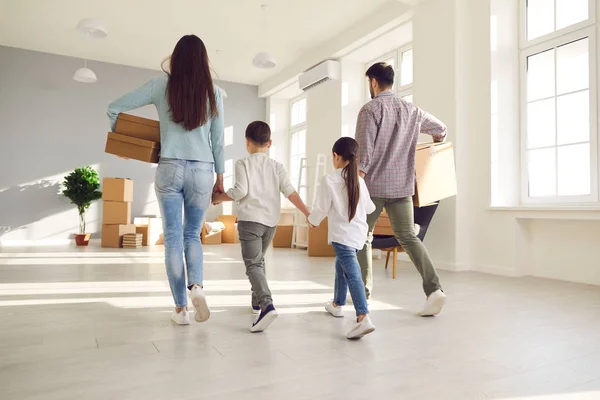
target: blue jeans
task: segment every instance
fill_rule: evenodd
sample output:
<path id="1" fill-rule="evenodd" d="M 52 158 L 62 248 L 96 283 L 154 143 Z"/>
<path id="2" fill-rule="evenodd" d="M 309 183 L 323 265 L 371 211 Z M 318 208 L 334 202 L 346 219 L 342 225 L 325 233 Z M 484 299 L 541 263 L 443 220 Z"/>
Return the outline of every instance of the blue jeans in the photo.
<path id="1" fill-rule="evenodd" d="M 161 158 L 156 172 L 155 183 L 155 190 L 162 217 L 164 234 L 166 269 L 170 286 L 175 303 L 177 307 L 187 307 L 186 288 L 195 284 L 202 285 L 203 279 L 203 253 L 200 235 L 205 213 L 210 204 L 214 180 L 213 163 Z M 184 263 L 184 252 L 187 269 L 187 286 L 186 281 Z M 182 210 L 186 219 L 182 222 Z"/>
<path id="2" fill-rule="evenodd" d="M 361 269 L 357 257 L 358 250 L 338 243 L 333 242 L 332 245 L 336 254 L 336 266 L 334 296 L 334 302 L 341 306 L 345 305 L 347 293 L 349 289 L 357 316 L 369 313 L 367 303 L 364 284 L 362 280 Z"/>

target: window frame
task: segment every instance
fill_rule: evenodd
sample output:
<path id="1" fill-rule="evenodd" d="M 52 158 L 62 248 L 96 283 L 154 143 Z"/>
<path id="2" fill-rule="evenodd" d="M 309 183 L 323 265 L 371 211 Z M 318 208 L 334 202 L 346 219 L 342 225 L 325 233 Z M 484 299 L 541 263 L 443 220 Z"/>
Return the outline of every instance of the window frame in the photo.
<path id="1" fill-rule="evenodd" d="M 306 158 L 306 150 L 307 128 L 307 118 L 302 122 L 292 125 L 292 110 L 294 104 L 303 100 L 307 101 L 307 97 L 306 93 L 305 93 L 290 100 L 289 105 L 289 146 L 288 155 L 289 159 L 288 166 L 288 170 L 290 174 L 294 169 L 292 166 L 292 158 L 294 157 L 292 154 L 293 149 L 292 142 L 292 136 L 302 131 L 305 131 L 305 142 L 304 146 L 305 150 L 304 155 Z M 292 176 L 290 175 L 290 179 L 294 186 L 305 202 L 307 200 L 302 196 L 303 188 L 299 187 L 300 183 L 297 176 Z M 307 192 L 305 189 L 306 194 L 307 196 Z M 305 178 L 308 180 L 308 177 Z"/>
<path id="2" fill-rule="evenodd" d="M 527 42 L 527 46 L 520 49 L 520 109 L 521 113 L 520 124 L 520 152 L 519 156 L 520 164 L 520 202 L 525 205 L 535 205 L 560 204 L 573 206 L 595 204 L 599 203 L 599 180 L 600 176 L 598 158 L 599 151 L 598 146 L 598 92 L 596 87 L 598 80 L 597 58 L 598 54 L 597 47 L 596 23 L 590 25 L 588 20 L 582 29 L 579 23 L 560 30 L 558 35 L 550 34 Z M 527 63 L 528 57 L 572 43 L 588 37 L 589 57 L 589 114 L 590 138 L 589 142 L 590 148 L 590 195 L 559 196 L 557 191 L 556 196 L 534 197 L 529 196 L 529 183 L 528 152 L 530 151 L 527 147 L 528 136 L 527 91 Z M 521 19 L 521 34 L 526 36 L 526 16 Z M 547 148 L 556 148 L 564 146 L 556 144 Z M 559 95 L 555 92 L 554 99 L 559 99 Z M 555 166 L 558 166 L 558 159 L 555 159 Z M 555 83 L 556 85 L 557 74 L 555 70 Z M 527 0 L 521 0 L 524 5 Z M 554 119 L 559 119 L 557 114 Z M 554 128 L 558 129 L 557 123 Z M 527 9 L 523 8 L 523 12 Z"/>

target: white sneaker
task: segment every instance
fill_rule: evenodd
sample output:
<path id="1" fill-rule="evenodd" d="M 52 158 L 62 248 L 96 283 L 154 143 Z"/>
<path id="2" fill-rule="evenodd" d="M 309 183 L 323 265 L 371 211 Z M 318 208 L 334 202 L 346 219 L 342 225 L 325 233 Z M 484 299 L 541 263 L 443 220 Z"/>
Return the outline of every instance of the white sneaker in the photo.
<path id="1" fill-rule="evenodd" d="M 203 322 L 207 321 L 210 317 L 210 311 L 207 304 L 206 297 L 202 288 L 196 285 L 191 290 L 189 296 L 192 301 L 193 305 L 195 309 L 195 322 Z"/>
<path id="2" fill-rule="evenodd" d="M 446 302 L 447 297 L 442 291 L 438 289 L 438 290 L 430 294 L 426 301 L 425 305 L 423 309 L 418 315 L 425 317 L 438 315 L 442 310 Z"/>
<path id="3" fill-rule="evenodd" d="M 177 324 L 178 325 L 189 325 L 190 323 L 189 313 L 187 309 L 185 309 L 179 313 L 178 314 L 174 309 L 171 316 L 171 320 Z"/>
<path id="4" fill-rule="evenodd" d="M 357 319 L 353 322 L 351 327 L 346 336 L 349 339 L 354 340 L 359 339 L 368 334 L 373 332 L 375 329 L 375 327 L 371 321 L 369 315 L 366 315 L 361 322 L 357 322 Z"/>
<path id="5" fill-rule="evenodd" d="M 344 317 L 343 308 L 343 306 L 334 306 L 333 301 L 331 301 L 326 303 L 325 307 L 326 311 L 330 313 L 333 317 L 339 318 Z"/>

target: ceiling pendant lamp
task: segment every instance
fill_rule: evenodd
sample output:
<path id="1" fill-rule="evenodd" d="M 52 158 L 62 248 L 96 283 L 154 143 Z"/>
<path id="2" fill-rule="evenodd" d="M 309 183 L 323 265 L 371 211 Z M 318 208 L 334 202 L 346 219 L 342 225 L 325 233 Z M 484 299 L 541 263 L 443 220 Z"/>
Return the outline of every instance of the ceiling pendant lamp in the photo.
<path id="1" fill-rule="evenodd" d="M 87 68 L 87 60 L 85 60 L 84 63 L 84 67 L 77 70 L 76 71 L 73 76 L 73 80 L 83 83 L 94 83 L 98 80 L 96 75 L 91 69 Z"/>
<path id="2" fill-rule="evenodd" d="M 274 58 L 271 54 L 265 52 L 261 52 L 255 56 L 252 63 L 255 67 L 259 68 L 268 69 L 273 68 L 276 66 L 276 62 Z"/>
<path id="3" fill-rule="evenodd" d="M 106 38 L 108 34 L 107 29 L 103 22 L 97 19 L 93 18 L 85 18 L 80 20 L 76 28 L 79 33 L 89 38 L 102 39 Z"/>
<path id="4" fill-rule="evenodd" d="M 276 67 L 276 62 L 274 57 L 270 53 L 266 52 L 260 52 L 253 58 L 252 65 L 255 67 L 263 69 L 270 69 Z M 264 22 L 264 40 L 266 43 L 267 35 L 267 28 L 266 13 L 267 5 L 263 4 L 261 8 L 263 12 Z"/>

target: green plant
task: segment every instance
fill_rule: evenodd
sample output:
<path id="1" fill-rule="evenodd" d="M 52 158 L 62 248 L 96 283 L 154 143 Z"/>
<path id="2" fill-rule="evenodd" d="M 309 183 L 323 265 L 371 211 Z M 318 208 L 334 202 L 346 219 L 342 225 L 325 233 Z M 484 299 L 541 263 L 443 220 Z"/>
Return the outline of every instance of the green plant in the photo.
<path id="1" fill-rule="evenodd" d="M 80 225 L 79 234 L 85 234 L 86 225 L 85 220 L 85 212 L 90 206 L 92 202 L 101 198 L 102 194 L 100 190 L 100 180 L 97 171 L 86 165 L 85 167 L 78 168 L 66 176 L 62 184 L 63 187 L 62 194 L 72 202 L 78 209 L 80 220 Z"/>

